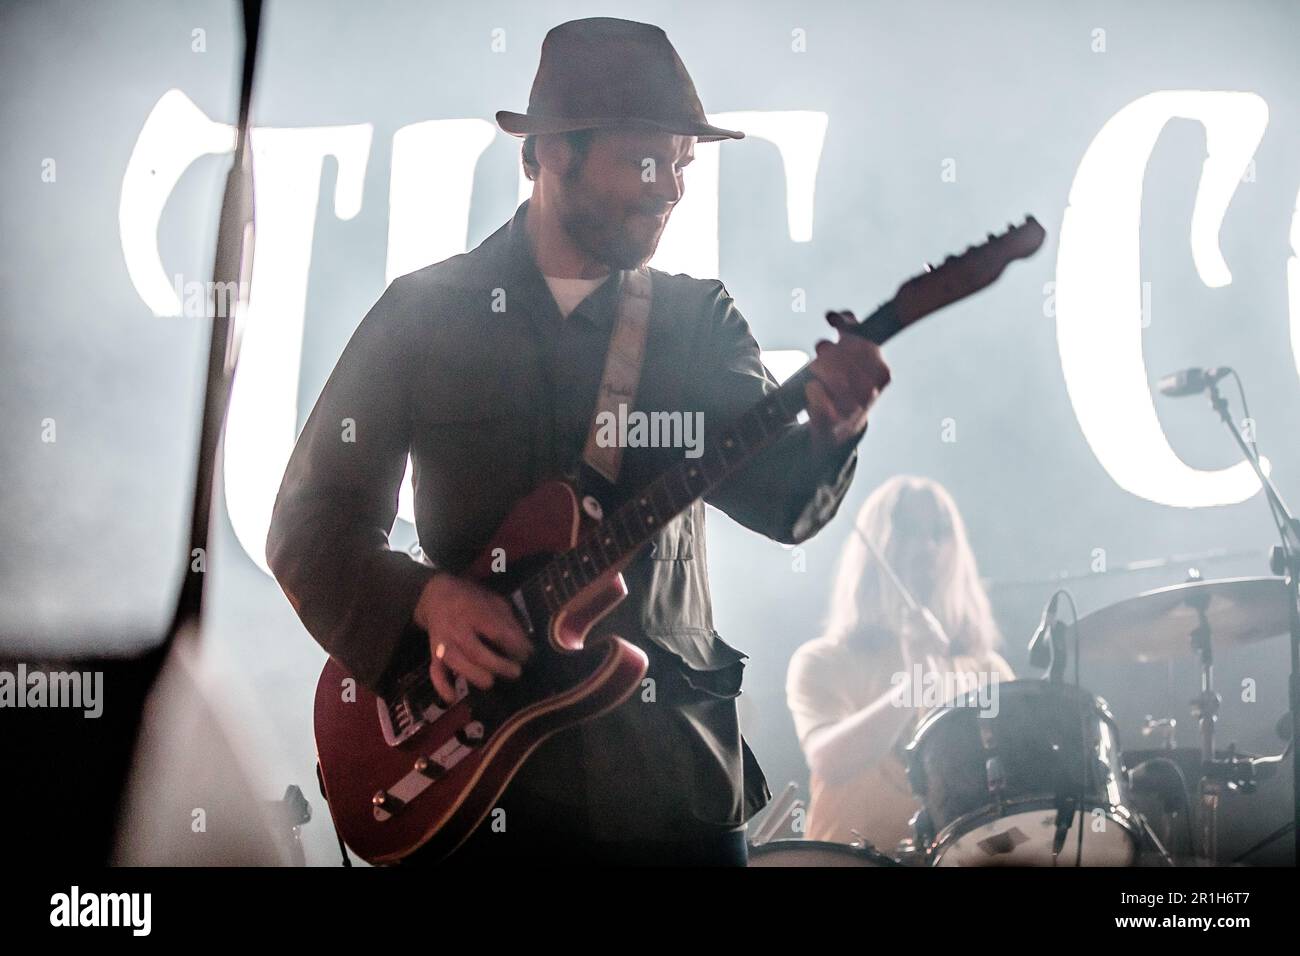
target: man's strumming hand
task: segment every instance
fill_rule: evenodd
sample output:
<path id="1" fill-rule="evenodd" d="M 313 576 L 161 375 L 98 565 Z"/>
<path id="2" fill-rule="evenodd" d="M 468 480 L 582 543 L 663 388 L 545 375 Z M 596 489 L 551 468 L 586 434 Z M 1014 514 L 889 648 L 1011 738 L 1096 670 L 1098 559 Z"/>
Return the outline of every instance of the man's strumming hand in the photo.
<path id="1" fill-rule="evenodd" d="M 413 614 L 414 623 L 427 632 L 431 653 L 430 677 L 439 694 L 448 702 L 455 700 L 454 682 L 457 675 L 463 675 L 469 683 L 482 690 L 490 689 L 496 677 L 511 679 L 521 676 L 521 665 L 533 654 L 533 647 L 505 599 L 477 583 L 446 572 L 437 572 L 424 586 Z"/>

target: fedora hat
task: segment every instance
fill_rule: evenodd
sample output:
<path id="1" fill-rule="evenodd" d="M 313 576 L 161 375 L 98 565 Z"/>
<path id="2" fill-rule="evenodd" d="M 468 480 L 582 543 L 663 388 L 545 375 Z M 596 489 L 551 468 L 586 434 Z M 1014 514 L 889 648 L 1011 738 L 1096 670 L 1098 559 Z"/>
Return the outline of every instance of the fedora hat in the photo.
<path id="1" fill-rule="evenodd" d="M 744 133 L 709 124 L 690 76 L 664 31 L 657 26 L 615 18 L 599 17 L 568 21 L 551 29 L 543 41 L 539 66 L 532 87 L 526 113 L 498 111 L 495 118 L 503 131 L 516 136 L 557 133 L 596 128 L 645 129 L 698 137 L 700 143 L 743 138 Z"/>

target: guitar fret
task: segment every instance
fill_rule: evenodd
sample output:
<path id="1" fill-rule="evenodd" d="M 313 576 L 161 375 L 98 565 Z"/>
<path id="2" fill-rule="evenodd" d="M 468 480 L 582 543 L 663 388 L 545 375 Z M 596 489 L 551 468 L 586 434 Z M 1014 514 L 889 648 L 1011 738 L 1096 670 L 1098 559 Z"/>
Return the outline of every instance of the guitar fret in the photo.
<path id="1" fill-rule="evenodd" d="M 746 446 L 755 446 L 761 443 L 768 435 L 764 421 L 757 415 L 750 413 L 742 417 L 739 423 L 738 429 Z"/>
<path id="2" fill-rule="evenodd" d="M 720 453 L 716 447 L 709 450 L 699 461 L 699 467 L 705 480 L 711 485 L 717 482 L 725 472 L 725 467 L 722 471 L 715 474 L 714 467 L 719 463 Z"/>
<path id="3" fill-rule="evenodd" d="M 557 567 L 559 574 L 559 589 L 563 595 L 565 601 L 571 599 L 576 592 L 573 581 L 572 570 L 570 566 L 570 557 L 567 553 L 557 558 Z"/>
<path id="4" fill-rule="evenodd" d="M 731 428 L 723 433 L 720 442 L 720 454 L 725 465 L 729 466 L 743 457 L 740 438 L 735 429 Z"/>
<path id="5" fill-rule="evenodd" d="M 676 480 L 681 490 L 681 495 L 687 504 L 696 496 L 694 491 L 691 487 L 689 482 L 688 473 L 694 466 L 688 465 L 681 465 L 671 470 L 666 477 L 667 480 Z"/>
<path id="6" fill-rule="evenodd" d="M 674 476 L 678 490 L 674 492 L 675 503 L 679 509 L 684 509 L 690 506 L 698 496 L 699 492 L 692 487 L 687 476 L 688 471 L 694 470 L 698 473 L 696 463 L 684 464 L 675 470 Z"/>
<path id="7" fill-rule="evenodd" d="M 622 532 L 623 538 L 622 545 L 625 551 L 634 548 L 637 542 L 637 536 L 629 529 L 628 520 L 630 514 L 626 506 L 616 513 L 616 530 Z"/>
<path id="8" fill-rule="evenodd" d="M 543 583 L 544 574 L 531 581 L 526 581 L 521 585 L 520 590 L 527 608 L 534 608 L 543 607 L 549 612 L 550 606 Z"/>
<path id="9" fill-rule="evenodd" d="M 525 610 L 531 617 L 531 611 L 541 605 L 545 605 L 549 611 L 549 606 L 544 598 L 539 599 L 538 589 L 533 583 L 525 581 L 520 587 L 520 592 Z"/>
<path id="10" fill-rule="evenodd" d="M 584 585 L 589 584 L 599 576 L 600 570 L 593 559 L 590 547 L 580 543 L 576 550 L 577 558 L 577 566 Z"/>
<path id="11" fill-rule="evenodd" d="M 606 570 L 614 561 L 614 555 L 610 554 L 610 546 L 614 540 L 614 536 L 606 524 L 598 524 L 590 536 L 601 553 L 601 571 Z"/>
<path id="12" fill-rule="evenodd" d="M 661 528 L 677 510 L 674 506 L 674 500 L 665 483 L 661 480 L 656 480 L 651 486 L 649 496 L 659 524 Z"/>
<path id="13" fill-rule="evenodd" d="M 681 476 L 688 493 L 693 497 L 705 489 L 708 485 L 707 478 L 702 469 L 703 458 L 696 461 L 688 463 L 681 468 Z"/>
<path id="14" fill-rule="evenodd" d="M 788 416 L 780 392 L 775 392 L 764 403 L 760 410 L 760 417 L 764 427 L 766 435 L 771 436 L 777 434 L 786 427 Z"/>
<path id="15" fill-rule="evenodd" d="M 602 524 L 599 529 L 598 536 L 600 538 L 602 554 L 606 567 L 611 566 L 617 558 L 618 554 L 614 530 L 606 524 Z"/>
<path id="16" fill-rule="evenodd" d="M 657 529 L 660 525 L 652 502 L 648 494 L 642 494 L 636 498 L 636 507 L 641 528 L 643 533 Z"/>
<path id="17" fill-rule="evenodd" d="M 545 605 L 548 613 L 554 613 L 560 604 L 557 598 L 554 581 L 553 566 L 549 565 L 538 578 Z"/>
<path id="18" fill-rule="evenodd" d="M 579 589 L 591 583 L 595 578 L 591 565 L 589 553 L 580 545 L 572 551 L 572 565 L 575 579 L 579 582 Z"/>
<path id="19" fill-rule="evenodd" d="M 566 567 L 569 573 L 569 578 L 573 585 L 575 593 L 583 588 L 587 582 L 584 578 L 583 568 L 580 558 L 579 550 L 575 549 L 568 552 L 565 557 Z"/>

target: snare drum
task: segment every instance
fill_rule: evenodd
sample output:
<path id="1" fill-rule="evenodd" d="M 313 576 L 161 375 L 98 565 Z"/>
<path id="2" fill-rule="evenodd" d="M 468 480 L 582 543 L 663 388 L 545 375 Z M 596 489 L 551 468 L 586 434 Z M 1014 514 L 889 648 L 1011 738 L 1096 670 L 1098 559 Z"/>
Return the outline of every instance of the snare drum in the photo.
<path id="1" fill-rule="evenodd" d="M 1082 866 L 1128 866 L 1135 860 L 1139 828 L 1128 793 L 1115 722 L 1104 701 L 1077 687 L 1038 680 L 1021 680 L 997 684 L 995 705 L 983 717 L 974 696 L 934 712 L 919 727 L 907 749 L 908 778 L 922 808 L 914 820 L 916 840 L 932 866 L 1052 866 L 1054 846 L 1061 847 L 1056 865 L 1075 865 L 1079 860 L 1080 807 L 1083 825 Z"/>

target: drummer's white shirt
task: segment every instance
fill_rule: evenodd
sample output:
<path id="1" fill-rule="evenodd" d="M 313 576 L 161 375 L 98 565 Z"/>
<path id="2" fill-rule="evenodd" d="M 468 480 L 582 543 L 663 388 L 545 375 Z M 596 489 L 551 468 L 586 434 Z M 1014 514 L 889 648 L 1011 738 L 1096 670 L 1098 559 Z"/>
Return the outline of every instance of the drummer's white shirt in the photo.
<path id="1" fill-rule="evenodd" d="M 884 853 L 893 853 L 899 842 L 913 835 L 907 821 L 919 806 L 912 794 L 896 744 L 907 742 L 925 714 L 917 709 L 882 759 L 860 768 L 843 768 L 835 780 L 827 780 L 814 773 L 810 777 L 810 797 L 804 838 L 850 844 L 860 835 Z M 853 716 L 890 690 L 894 675 L 906 667 L 897 646 L 881 649 L 822 637 L 805 643 L 793 654 L 787 676 L 785 693 L 804 755 L 811 732 Z M 945 671 L 983 675 L 998 673 L 998 680 L 1015 680 L 1013 671 L 996 652 L 984 660 L 963 656 L 940 662 Z"/>

